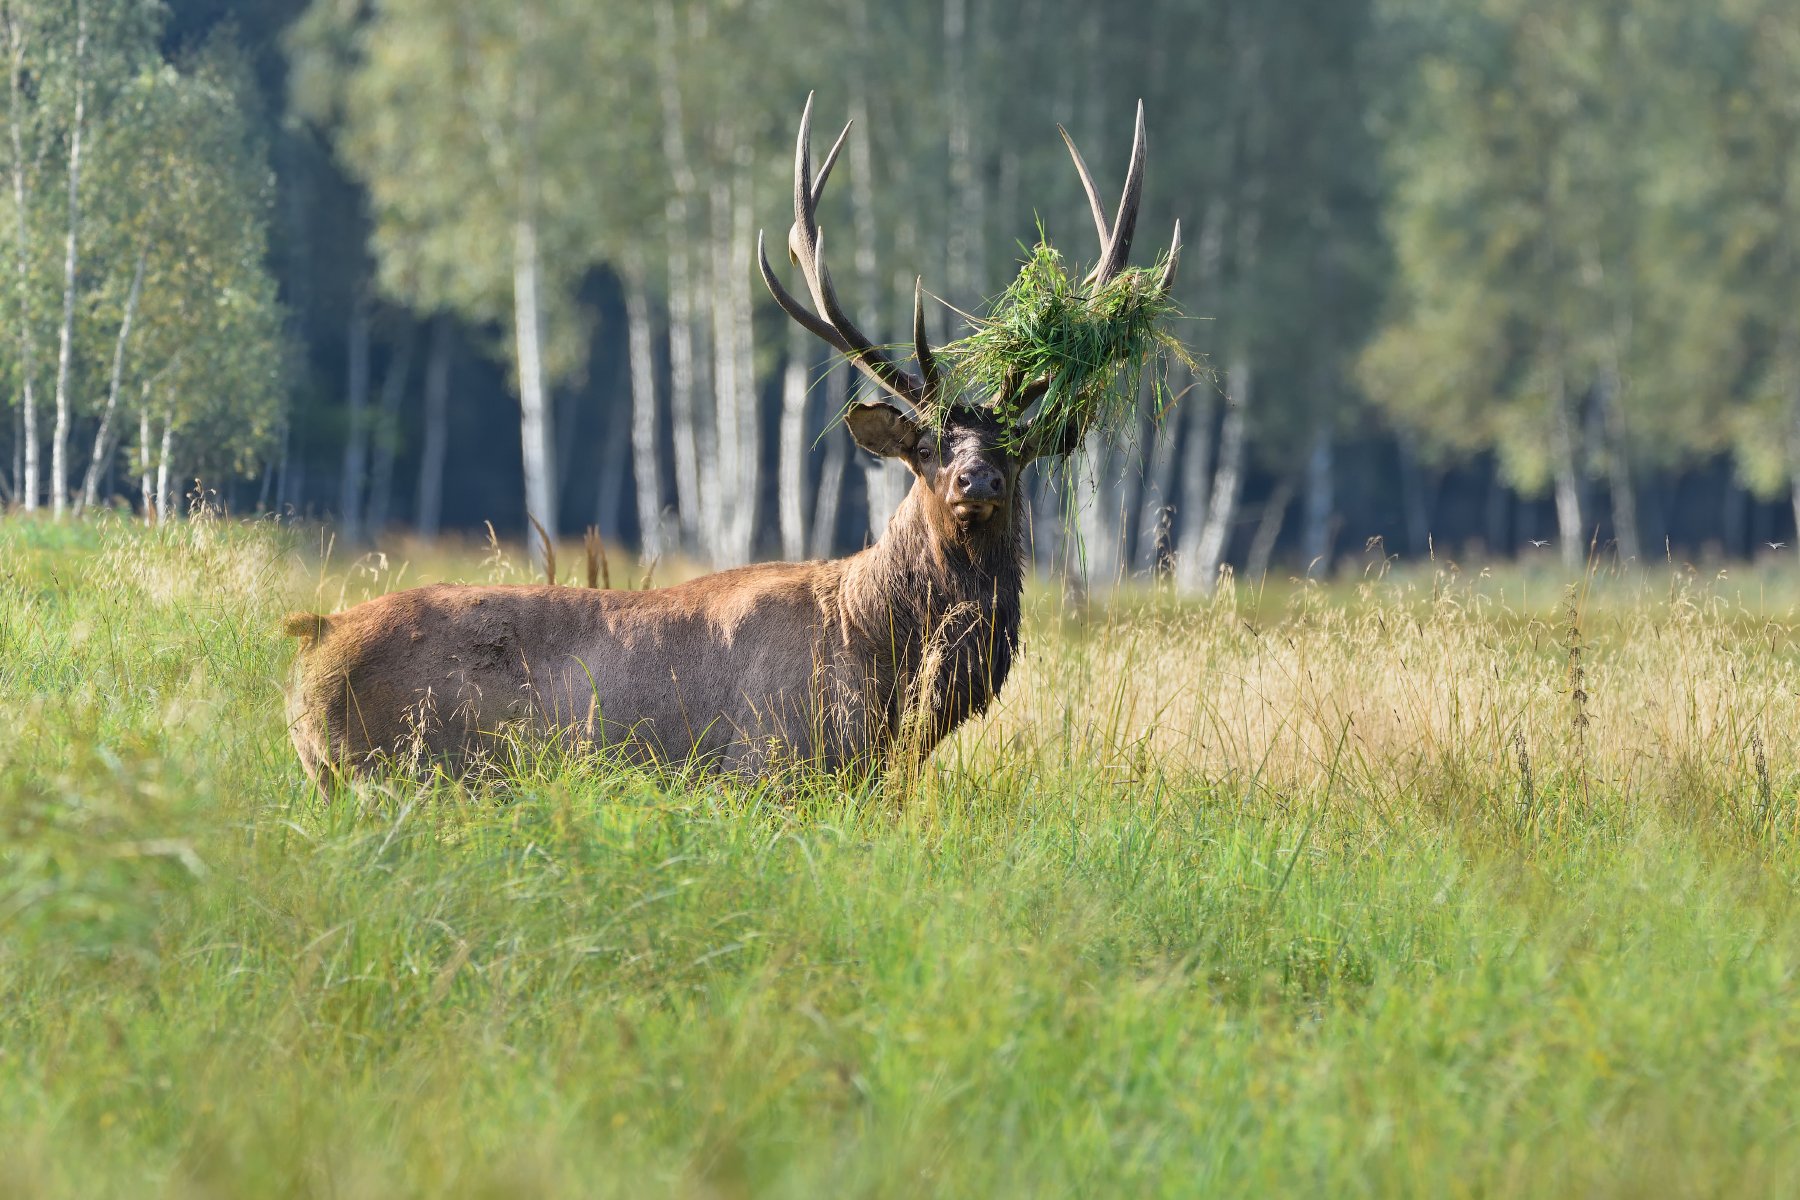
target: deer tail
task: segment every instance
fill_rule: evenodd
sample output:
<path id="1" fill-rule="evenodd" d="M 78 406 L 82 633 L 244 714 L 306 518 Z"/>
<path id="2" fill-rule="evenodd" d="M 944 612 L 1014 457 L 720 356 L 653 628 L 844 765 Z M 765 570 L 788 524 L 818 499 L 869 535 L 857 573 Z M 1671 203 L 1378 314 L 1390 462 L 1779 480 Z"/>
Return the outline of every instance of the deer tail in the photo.
<path id="1" fill-rule="evenodd" d="M 303 611 L 296 611 L 288 614 L 282 619 L 280 627 L 283 635 L 288 637 L 299 638 L 306 647 L 315 644 L 322 639 L 329 628 L 329 616 Z"/>

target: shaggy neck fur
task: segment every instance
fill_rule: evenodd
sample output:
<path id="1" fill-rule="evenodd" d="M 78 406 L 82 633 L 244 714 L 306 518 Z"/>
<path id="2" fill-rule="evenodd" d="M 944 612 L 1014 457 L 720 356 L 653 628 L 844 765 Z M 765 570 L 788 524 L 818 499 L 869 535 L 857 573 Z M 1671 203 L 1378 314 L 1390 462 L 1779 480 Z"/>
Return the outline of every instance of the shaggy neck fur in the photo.
<path id="1" fill-rule="evenodd" d="M 915 483 L 876 545 L 848 560 L 843 592 L 850 623 L 869 639 L 886 699 L 889 735 L 898 733 L 911 705 L 921 721 L 921 754 L 967 718 L 983 712 L 1007 678 L 1018 638 L 1023 580 L 1023 521 L 1020 504 L 1012 503 L 985 523 L 963 531 L 945 507 L 920 483 Z"/>

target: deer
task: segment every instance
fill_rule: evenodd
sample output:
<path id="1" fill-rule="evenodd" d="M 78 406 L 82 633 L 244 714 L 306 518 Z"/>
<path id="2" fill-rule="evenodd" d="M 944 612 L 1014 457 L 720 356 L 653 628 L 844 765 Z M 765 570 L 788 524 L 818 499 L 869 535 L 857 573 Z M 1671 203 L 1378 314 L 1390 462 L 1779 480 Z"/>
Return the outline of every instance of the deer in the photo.
<path id="1" fill-rule="evenodd" d="M 466 776 L 509 730 L 640 763 L 660 763 L 755 779 L 797 764 L 834 772 L 878 773 L 900 757 L 917 764 L 957 727 L 986 711 L 1006 681 L 1019 650 L 1027 520 L 1019 476 L 1033 461 L 1070 455 L 1086 435 L 1078 424 L 1053 434 L 1029 413 L 1050 387 L 1051 378 L 1010 380 L 1000 396 L 953 397 L 926 330 L 923 278 L 915 280 L 911 369 L 865 335 L 843 309 L 826 266 L 818 209 L 849 124 L 814 171 L 810 95 L 798 125 L 789 252 L 812 306 L 795 299 L 773 271 L 759 232 L 756 266 L 778 307 L 874 381 L 883 397 L 851 403 L 841 418 L 863 451 L 905 464 L 913 483 L 879 539 L 859 553 L 836 559 L 745 566 L 650 590 L 598 590 L 549 585 L 430 585 L 383 595 L 336 613 L 295 612 L 283 619 L 283 631 L 300 642 L 287 695 L 290 735 L 304 770 L 319 788 L 408 757 Z M 1141 100 L 1122 197 L 1110 220 L 1082 154 L 1062 130 L 1100 235 L 1100 255 L 1083 282 L 1097 290 L 1126 266 L 1139 210 L 1147 148 Z M 1179 221 L 1158 286 L 1166 293 L 1174 281 L 1181 245 Z M 1000 412 L 1029 414 L 1009 436 Z"/>

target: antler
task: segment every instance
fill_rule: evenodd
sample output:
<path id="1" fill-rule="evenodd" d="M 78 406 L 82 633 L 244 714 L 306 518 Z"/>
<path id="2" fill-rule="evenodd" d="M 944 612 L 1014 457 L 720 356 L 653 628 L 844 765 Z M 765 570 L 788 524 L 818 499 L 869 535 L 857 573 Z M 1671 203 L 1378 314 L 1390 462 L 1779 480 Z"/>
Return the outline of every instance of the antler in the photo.
<path id="1" fill-rule="evenodd" d="M 1084 281 L 1085 286 L 1097 290 L 1117 276 L 1127 262 L 1140 205 L 1146 152 L 1144 108 L 1141 99 L 1137 107 L 1133 144 L 1122 197 L 1114 219 L 1109 224 L 1099 192 L 1083 158 L 1066 129 L 1058 124 L 1058 129 L 1067 145 L 1089 201 L 1101 244 L 1101 255 Z M 1160 290 L 1166 294 L 1173 285 L 1181 249 L 1180 223 L 1176 220 L 1169 256 L 1159 283 Z"/>
<path id="2" fill-rule="evenodd" d="M 1141 99 L 1137 107 L 1133 143 L 1122 195 L 1115 215 L 1109 222 L 1100 194 L 1086 163 L 1065 127 L 1057 126 L 1070 153 L 1089 202 L 1101 246 L 1100 256 L 1082 283 L 1092 295 L 1118 276 L 1127 263 L 1141 201 L 1146 152 L 1144 108 Z M 1173 286 L 1182 246 L 1180 221 L 1176 220 L 1167 261 L 1157 286 L 1165 296 Z M 1047 375 L 1020 385 L 1012 401 L 1020 411 L 1036 403 L 1049 389 L 1052 377 Z M 1034 453 L 1067 453 L 1086 433 L 1085 421 L 1059 431 L 1067 444 L 1056 446 L 1036 445 Z"/>
<path id="3" fill-rule="evenodd" d="M 778 304 L 792 319 L 850 359 L 904 404 L 921 414 L 936 401 L 940 374 L 925 333 L 922 280 L 915 284 L 914 341 L 920 376 L 902 368 L 860 331 L 841 306 L 824 261 L 822 232 L 817 223 L 817 209 L 827 180 L 850 129 L 848 122 L 814 176 L 812 169 L 810 141 L 813 96 L 810 92 L 802 115 L 797 140 L 795 172 L 795 219 L 788 236 L 789 258 L 801 270 L 816 311 L 807 309 L 784 288 L 772 271 L 765 252 L 763 233 L 758 234 L 758 261 L 763 280 Z"/>

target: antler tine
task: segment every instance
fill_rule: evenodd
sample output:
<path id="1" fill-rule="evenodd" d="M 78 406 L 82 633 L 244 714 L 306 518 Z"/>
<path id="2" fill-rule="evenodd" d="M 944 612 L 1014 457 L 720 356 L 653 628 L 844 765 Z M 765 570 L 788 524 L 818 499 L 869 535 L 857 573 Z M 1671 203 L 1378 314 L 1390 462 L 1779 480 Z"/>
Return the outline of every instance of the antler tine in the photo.
<path id="1" fill-rule="evenodd" d="M 1166 296 L 1171 292 L 1177 272 L 1182 247 L 1180 219 L 1176 219 L 1167 260 L 1159 284 L 1159 290 L 1162 295 Z"/>
<path id="2" fill-rule="evenodd" d="M 811 244 L 802 240 L 808 238 L 808 231 L 816 228 L 816 202 L 812 185 L 810 139 L 814 93 L 809 92 L 803 110 L 797 135 L 794 190 L 794 223 L 790 228 L 788 240 L 790 262 L 801 267 L 810 256 Z"/>
<path id="3" fill-rule="evenodd" d="M 788 237 L 789 259 L 800 269 L 817 313 L 808 311 L 774 279 L 759 237 L 759 269 L 778 304 L 797 322 L 857 364 L 894 397 L 917 412 L 929 403 L 932 387 L 896 364 L 861 332 L 841 306 L 824 260 L 823 235 L 817 221 L 817 207 L 850 128 L 847 123 L 814 177 L 810 143 L 813 97 L 810 92 L 801 119 L 796 143 L 794 193 L 794 222 Z M 928 370 L 925 359 L 921 357 L 921 370 Z"/>
<path id="4" fill-rule="evenodd" d="M 1128 258 L 1141 198 L 1146 149 L 1145 125 L 1143 104 L 1140 99 L 1137 109 L 1133 145 L 1124 189 L 1110 235 L 1106 240 L 1104 251 L 1088 280 L 1091 286 L 1101 286 L 1108 282 L 1122 270 Z"/>
<path id="5" fill-rule="evenodd" d="M 937 399 L 940 381 L 937 361 L 929 344 L 926 328 L 921 277 L 916 277 L 913 327 L 914 347 L 921 374 L 926 398 Z"/>
<path id="6" fill-rule="evenodd" d="M 764 232 L 759 230 L 757 246 L 758 264 L 763 280 L 778 304 L 789 317 L 841 353 L 851 354 L 850 347 L 831 325 L 808 310 L 785 289 L 773 272 L 766 255 Z"/>
<path id="7" fill-rule="evenodd" d="M 1071 155 L 1090 204 L 1098 235 L 1104 252 L 1109 236 L 1109 229 L 1103 203 L 1087 165 L 1066 128 L 1058 123 L 1057 127 Z"/>
<path id="8" fill-rule="evenodd" d="M 1068 132 L 1058 125 L 1075 165 L 1088 198 L 1101 241 L 1101 255 L 1084 281 L 1085 288 L 1099 289 L 1117 277 L 1127 263 L 1140 207 L 1147 148 L 1144 107 L 1140 99 L 1136 112 L 1133 143 L 1123 193 L 1110 227 L 1093 178 Z M 1092 422 L 1092 415 L 1056 429 L 1045 428 L 1038 418 L 1031 419 L 1031 454 L 1067 453 L 1084 437 Z M 1046 394 L 1054 376 L 1046 375 L 1025 385 L 1011 384 L 1007 390 L 1021 412 Z M 1159 279 L 1158 290 L 1166 296 L 1174 284 L 1181 250 L 1181 225 L 1177 219 L 1168 256 Z M 1056 437 L 1055 445 L 1047 440 Z"/>

